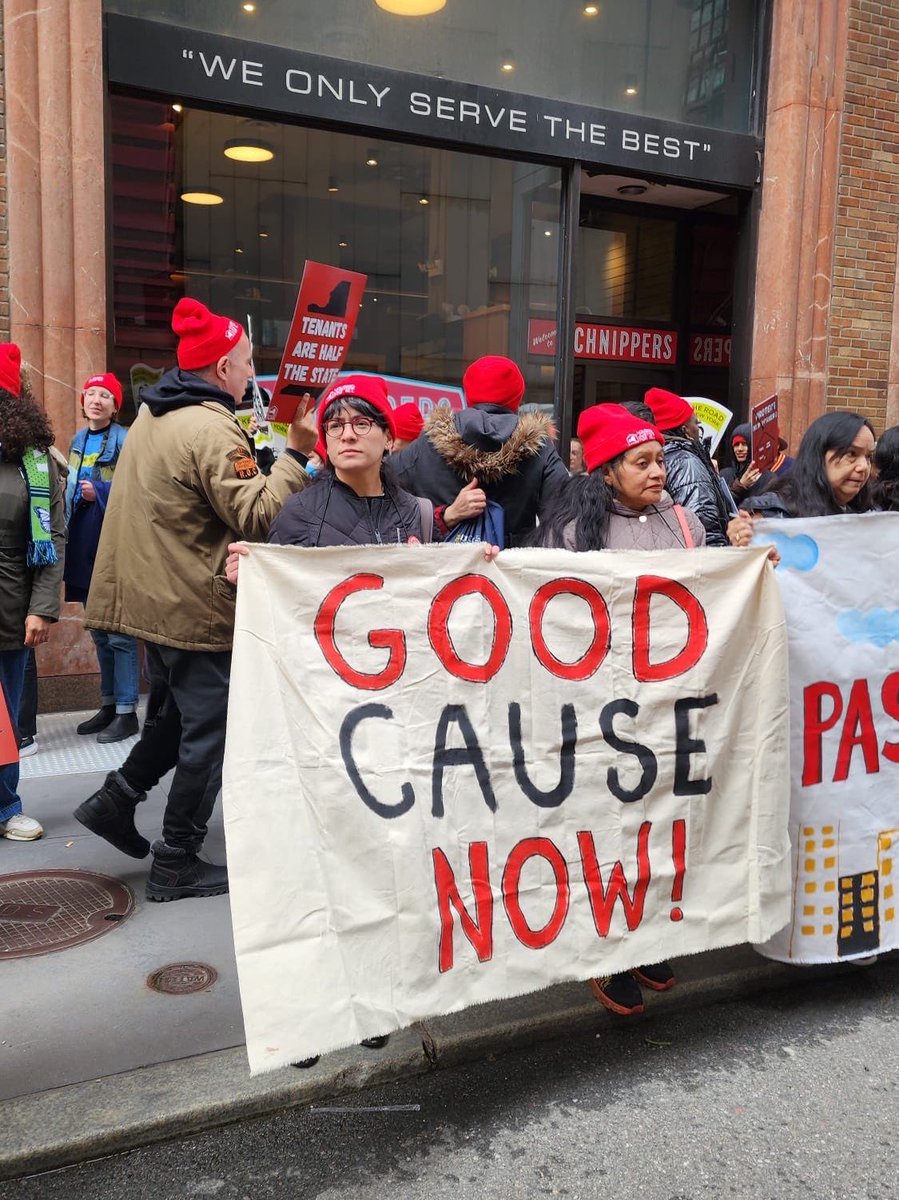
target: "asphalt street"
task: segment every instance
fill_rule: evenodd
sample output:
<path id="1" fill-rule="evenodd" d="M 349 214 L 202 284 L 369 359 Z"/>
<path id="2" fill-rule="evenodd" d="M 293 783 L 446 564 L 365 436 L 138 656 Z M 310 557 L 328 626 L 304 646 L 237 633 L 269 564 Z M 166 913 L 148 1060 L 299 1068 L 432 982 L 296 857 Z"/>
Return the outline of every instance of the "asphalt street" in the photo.
<path id="1" fill-rule="evenodd" d="M 589 1035 L 546 1043 L 528 1050 L 337 1099 L 73 1168 L 0 1185 L 0 1200 L 119 1200 L 209 1197 L 230 1200 L 294 1197 L 312 1200 L 459 1200 L 549 1196 L 651 1200 L 699 1200 L 727 1197 L 875 1200 L 897 1194 L 896 1129 L 899 1112 L 899 956 L 868 969 L 846 967 L 836 979 L 805 984 L 799 968 L 793 988 L 694 1011 L 667 1012 L 658 1002 L 650 1015 Z"/>

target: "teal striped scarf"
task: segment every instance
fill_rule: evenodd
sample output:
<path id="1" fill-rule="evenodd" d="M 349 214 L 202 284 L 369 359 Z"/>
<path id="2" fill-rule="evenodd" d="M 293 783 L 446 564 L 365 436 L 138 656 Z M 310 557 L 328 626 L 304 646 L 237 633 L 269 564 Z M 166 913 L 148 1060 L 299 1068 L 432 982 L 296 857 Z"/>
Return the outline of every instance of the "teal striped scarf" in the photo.
<path id="1" fill-rule="evenodd" d="M 36 449 L 27 449 L 22 456 L 22 471 L 29 494 L 30 532 L 26 561 L 29 567 L 42 567 L 57 563 L 57 553 L 52 541 L 50 511 L 51 494 L 48 454 Z"/>

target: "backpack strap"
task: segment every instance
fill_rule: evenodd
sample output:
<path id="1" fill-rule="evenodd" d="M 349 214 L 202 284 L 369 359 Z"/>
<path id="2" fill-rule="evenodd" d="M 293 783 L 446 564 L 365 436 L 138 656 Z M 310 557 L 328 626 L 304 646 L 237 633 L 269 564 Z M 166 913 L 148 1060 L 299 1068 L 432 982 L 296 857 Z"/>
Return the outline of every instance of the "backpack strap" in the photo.
<path id="1" fill-rule="evenodd" d="M 422 497 L 416 497 L 420 510 L 421 517 L 422 539 L 423 543 L 431 543 L 433 540 L 434 526 L 434 508 L 433 504 L 429 499 Z"/>
<path id="2" fill-rule="evenodd" d="M 675 503 L 674 508 L 674 513 L 680 527 L 684 540 L 685 548 L 695 548 L 695 541 L 691 530 L 683 507 Z"/>

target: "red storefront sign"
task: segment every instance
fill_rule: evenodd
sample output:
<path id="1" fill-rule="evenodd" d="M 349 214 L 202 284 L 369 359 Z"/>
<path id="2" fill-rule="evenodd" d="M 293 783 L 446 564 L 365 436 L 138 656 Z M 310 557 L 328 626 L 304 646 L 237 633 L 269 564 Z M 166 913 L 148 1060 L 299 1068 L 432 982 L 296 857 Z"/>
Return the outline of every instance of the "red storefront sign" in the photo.
<path id="1" fill-rule="evenodd" d="M 268 420 L 290 423 L 304 395 L 309 393 L 314 399 L 336 379 L 348 350 L 368 276 L 315 262 L 306 261 L 294 314 L 268 412 Z"/>
<path id="2" fill-rule="evenodd" d="M 575 328 L 574 355 L 576 359 L 596 360 L 663 365 L 676 365 L 678 335 L 676 331 L 591 323 L 577 322 Z M 528 338 L 529 354 L 537 356 L 554 356 L 556 349 L 556 322 L 544 319 L 531 319 L 528 326 Z"/>
<path id="3" fill-rule="evenodd" d="M 713 334 L 691 333 L 689 337 L 688 361 L 690 366 L 709 367 L 718 366 L 730 368 L 731 363 L 731 354 L 732 338 L 730 334 Z"/>

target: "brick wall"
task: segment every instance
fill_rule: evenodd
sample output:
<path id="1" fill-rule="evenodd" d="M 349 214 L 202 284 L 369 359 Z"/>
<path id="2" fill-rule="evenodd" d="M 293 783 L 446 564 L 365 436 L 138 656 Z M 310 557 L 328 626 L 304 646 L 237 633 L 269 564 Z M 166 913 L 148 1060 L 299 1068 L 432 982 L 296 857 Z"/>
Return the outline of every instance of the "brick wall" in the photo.
<path id="1" fill-rule="evenodd" d="M 2 9 L 0 9 L 0 341 L 8 341 L 10 337 L 9 274 L 9 259 L 7 197 L 6 135 L 5 70 L 5 65 Z"/>
<path id="2" fill-rule="evenodd" d="M 899 4 L 894 0 L 850 0 L 845 89 L 836 210 L 829 334 L 827 409 L 854 409 L 870 417 L 879 431 L 885 423 L 897 279 L 897 254 L 899 175 Z"/>

